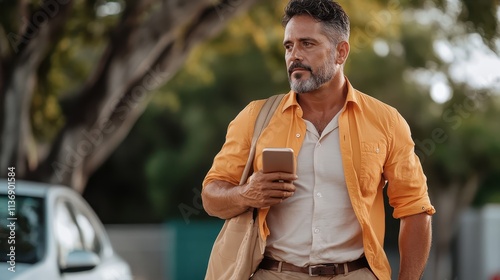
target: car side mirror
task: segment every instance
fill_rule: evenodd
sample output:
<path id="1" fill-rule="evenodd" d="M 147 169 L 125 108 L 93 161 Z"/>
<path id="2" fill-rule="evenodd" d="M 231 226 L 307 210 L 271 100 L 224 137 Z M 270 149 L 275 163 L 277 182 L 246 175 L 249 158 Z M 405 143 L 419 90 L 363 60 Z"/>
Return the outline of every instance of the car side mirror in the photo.
<path id="1" fill-rule="evenodd" d="M 89 251 L 81 250 L 76 250 L 69 252 L 67 256 L 66 255 L 65 266 L 60 267 L 61 272 L 64 273 L 78 272 L 90 270 L 97 266 L 99 264 L 100 260 L 99 256 L 93 252 Z"/>

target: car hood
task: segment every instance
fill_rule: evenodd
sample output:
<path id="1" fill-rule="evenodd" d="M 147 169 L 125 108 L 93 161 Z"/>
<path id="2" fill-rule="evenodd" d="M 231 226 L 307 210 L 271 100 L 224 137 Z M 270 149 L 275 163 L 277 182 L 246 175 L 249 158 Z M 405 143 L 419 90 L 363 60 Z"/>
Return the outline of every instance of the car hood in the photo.
<path id="1" fill-rule="evenodd" d="M 16 263 L 15 268 L 15 272 L 8 270 L 10 266 L 8 263 L 4 262 L 0 264 L 0 279 L 5 280 L 26 280 L 39 279 L 40 275 L 44 275 L 44 279 L 58 279 L 57 273 L 48 269 L 40 263 L 34 264 Z"/>

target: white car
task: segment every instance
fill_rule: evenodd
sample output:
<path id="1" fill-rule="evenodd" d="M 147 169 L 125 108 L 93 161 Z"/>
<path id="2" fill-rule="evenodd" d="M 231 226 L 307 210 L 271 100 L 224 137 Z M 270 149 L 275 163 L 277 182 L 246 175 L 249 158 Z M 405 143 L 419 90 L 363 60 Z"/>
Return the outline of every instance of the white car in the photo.
<path id="1" fill-rule="evenodd" d="M 91 208 L 79 194 L 67 187 L 24 181 L 9 182 L 5 179 L 0 179 L 0 280 L 31 280 L 35 279 L 50 280 L 131 280 L 132 276 L 129 265 L 114 252 L 108 237 L 102 224 Z"/>

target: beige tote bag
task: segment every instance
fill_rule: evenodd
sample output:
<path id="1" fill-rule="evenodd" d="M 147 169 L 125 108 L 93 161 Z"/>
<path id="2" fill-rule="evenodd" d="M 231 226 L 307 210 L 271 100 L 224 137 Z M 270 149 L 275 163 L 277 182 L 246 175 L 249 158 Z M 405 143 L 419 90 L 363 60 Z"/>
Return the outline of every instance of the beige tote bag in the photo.
<path id="1" fill-rule="evenodd" d="M 221 230 L 214 243 L 211 253 L 205 278 L 205 280 L 248 280 L 256 270 L 263 257 L 266 243 L 259 234 L 258 209 L 249 209 L 249 210 L 233 218 L 226 220 Z M 284 95 L 284 94 L 273 96 L 267 99 L 260 112 L 256 120 L 252 142 L 248 160 L 240 181 L 240 185 L 245 184 L 252 169 L 255 153 L 255 146 L 258 138 L 263 129 L 268 123 Z"/>

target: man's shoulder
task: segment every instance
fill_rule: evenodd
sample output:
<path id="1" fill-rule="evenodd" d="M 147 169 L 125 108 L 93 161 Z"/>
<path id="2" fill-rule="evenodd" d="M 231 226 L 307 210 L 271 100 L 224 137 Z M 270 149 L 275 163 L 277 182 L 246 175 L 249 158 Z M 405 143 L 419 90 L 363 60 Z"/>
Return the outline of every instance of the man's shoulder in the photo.
<path id="1" fill-rule="evenodd" d="M 372 111 L 378 114 L 386 114 L 390 116 L 393 116 L 399 114 L 396 108 L 372 96 L 360 91 L 355 89 L 355 91 L 359 98 L 358 106 L 359 105 L 363 112 L 368 111 Z"/>
<path id="2" fill-rule="evenodd" d="M 267 98 L 261 99 L 257 99 L 250 102 L 242 111 L 242 112 L 246 112 L 249 116 L 253 117 L 257 117 L 257 116 L 268 99 L 273 97 L 275 96 L 279 98 L 279 96 L 284 96 L 284 94 L 276 94 L 278 95 L 274 95 Z"/>
<path id="3" fill-rule="evenodd" d="M 240 115 L 243 114 L 250 116 L 256 116 L 260 111 L 264 104 L 266 100 L 267 99 L 256 99 L 258 100 L 254 100 L 250 101 L 240 113 Z"/>

